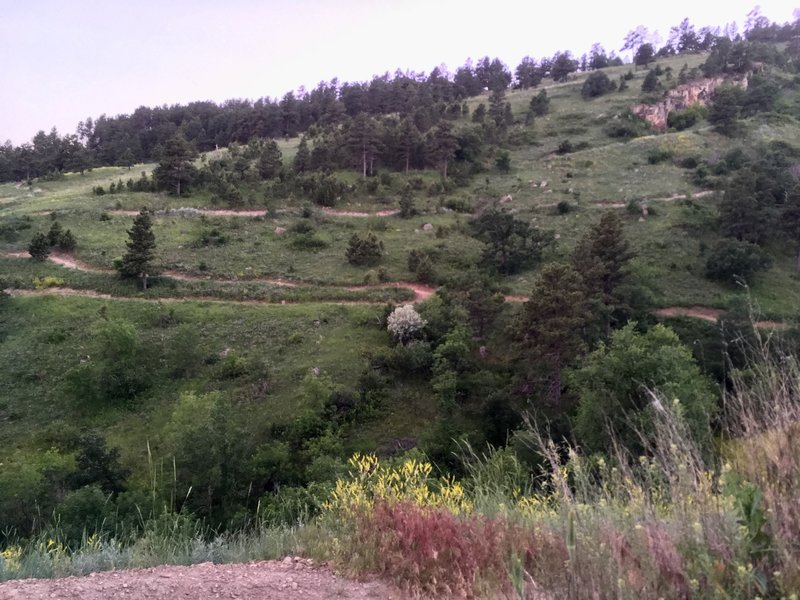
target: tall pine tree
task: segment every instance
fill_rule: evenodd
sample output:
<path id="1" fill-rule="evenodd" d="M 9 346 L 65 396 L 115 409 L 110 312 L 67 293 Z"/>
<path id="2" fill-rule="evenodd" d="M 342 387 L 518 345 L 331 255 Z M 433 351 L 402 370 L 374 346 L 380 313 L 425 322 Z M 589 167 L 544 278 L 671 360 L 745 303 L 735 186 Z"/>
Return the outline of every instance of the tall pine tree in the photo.
<path id="1" fill-rule="evenodd" d="M 152 231 L 152 224 L 149 212 L 143 208 L 135 218 L 132 228 L 128 230 L 129 240 L 126 244 L 128 249 L 116 267 L 123 277 L 130 278 L 138 277 L 142 280 L 143 289 L 147 289 L 147 278 L 154 269 L 152 262 L 155 245 L 155 237 Z"/>
<path id="2" fill-rule="evenodd" d="M 615 213 L 607 211 L 600 220 L 579 242 L 572 256 L 573 266 L 583 279 L 593 312 L 597 317 L 604 336 L 608 336 L 612 328 L 623 324 L 627 321 L 630 310 L 623 287 L 629 277 L 628 264 L 633 256 L 623 230 L 622 221 Z"/>
<path id="3" fill-rule="evenodd" d="M 535 284 L 529 300 L 524 304 L 517 331 L 519 340 L 518 350 L 528 382 L 544 382 L 546 391 L 546 396 L 551 406 L 559 409 L 561 401 L 562 370 L 580 355 L 585 348 L 582 333 L 589 317 L 584 286 L 580 275 L 568 265 L 550 264 L 543 268 Z"/>

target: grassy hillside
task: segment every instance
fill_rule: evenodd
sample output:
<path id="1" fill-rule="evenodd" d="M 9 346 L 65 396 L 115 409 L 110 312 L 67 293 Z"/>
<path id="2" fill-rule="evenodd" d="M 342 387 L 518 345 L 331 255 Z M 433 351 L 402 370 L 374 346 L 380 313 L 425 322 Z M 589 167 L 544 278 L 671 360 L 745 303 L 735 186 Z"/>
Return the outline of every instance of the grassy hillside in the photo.
<path id="1" fill-rule="evenodd" d="M 108 192 L 110 185 L 152 174 L 155 164 L 100 168 L 50 181 L 0 185 L 0 284 L 9 291 L 0 301 L 0 462 L 8 468 L 0 477 L 0 512 L 7 541 L 42 531 L 57 530 L 67 545 L 80 541 L 82 527 L 112 535 L 147 500 L 151 517 L 174 510 L 217 529 L 234 528 L 262 509 L 283 524 L 317 511 L 353 452 L 375 452 L 387 458 L 418 447 L 444 472 L 465 474 L 453 440 L 510 445 L 529 474 L 540 461 L 524 446 L 522 415 L 531 412 L 552 420 L 554 435 L 572 436 L 581 401 L 577 371 L 606 351 L 617 311 L 640 323 L 636 335 L 656 330 L 655 309 L 700 307 L 730 323 L 743 317 L 749 302 L 789 341 L 800 312 L 800 281 L 791 237 L 772 237 L 763 244 L 770 268 L 749 277 L 746 286 L 710 279 L 705 272 L 710 253 L 725 236 L 717 221 L 733 171 L 713 170 L 739 149 L 754 162 L 766 147 L 790 147 L 800 137 L 795 84 L 781 88 L 778 109 L 742 118 L 737 136 L 724 136 L 704 118 L 687 129 L 621 139 L 615 132 L 629 122 L 628 108 L 642 99 L 641 86 L 647 72 L 627 65 L 604 70 L 615 83 L 631 71 L 626 89 L 585 101 L 580 92 L 588 73 L 506 94 L 514 120 L 505 135 L 484 142 L 476 160 L 454 159 L 454 175 L 444 183 L 434 170 L 384 171 L 364 182 L 355 168 L 305 176 L 336 179 L 340 193 L 325 208 L 289 176 L 241 181 L 236 202 L 227 201 L 209 183 L 180 198 L 163 192 Z M 633 257 L 623 270 L 632 293 L 607 313 L 599 300 L 586 311 L 597 321 L 583 326 L 557 386 L 559 405 L 544 387 L 540 364 L 530 365 L 519 323 L 538 318 L 522 302 L 540 291 L 549 266 L 574 262 L 603 215 L 616 213 Z M 522 268 L 512 274 L 486 268 L 486 245 L 475 232 L 476 219 L 499 208 L 553 242 L 529 249 Z M 697 373 L 717 404 L 730 375 L 721 350 L 739 334 L 704 322 L 672 320 L 690 355 L 701 363 Z M 134 215 L 141 207 L 151 210 L 158 268 L 146 289 L 117 275 L 113 264 L 125 251 Z M 26 255 L 35 232 L 46 233 L 56 221 L 77 239 L 76 250 L 36 262 Z M 395 306 L 412 300 L 425 323 L 412 343 L 395 343 L 387 330 L 387 317 Z M 96 461 L 126 481 L 122 488 L 110 488 L 102 476 L 80 486 L 75 472 L 87 471 L 88 434 L 99 434 L 107 444 Z M 345 259 L 351 237 L 375 234 L 383 244 L 383 257 L 373 266 L 356 266 Z M 659 59 L 662 85 L 671 87 L 685 63 L 691 69 L 705 62 L 705 54 Z M 452 121 L 456 131 L 468 131 L 478 106 L 489 102 L 489 94 L 466 100 L 470 113 Z M 544 88 L 551 103 L 548 114 L 528 119 L 530 101 Z M 547 518 L 559 526 L 572 516 L 572 499 L 562 498 Z M 301 142 L 296 137 L 278 143 L 287 170 Z M 216 149 L 196 162 L 200 167 L 241 150 Z M 72 514 L 79 532 L 58 531 L 60 514 Z M 416 213 L 403 218 L 396 212 L 410 194 Z M 412 262 L 424 254 L 431 270 L 422 275 Z M 717 419 L 708 416 L 715 435 L 722 435 Z M 510 168 L 497 166 L 507 151 Z"/>

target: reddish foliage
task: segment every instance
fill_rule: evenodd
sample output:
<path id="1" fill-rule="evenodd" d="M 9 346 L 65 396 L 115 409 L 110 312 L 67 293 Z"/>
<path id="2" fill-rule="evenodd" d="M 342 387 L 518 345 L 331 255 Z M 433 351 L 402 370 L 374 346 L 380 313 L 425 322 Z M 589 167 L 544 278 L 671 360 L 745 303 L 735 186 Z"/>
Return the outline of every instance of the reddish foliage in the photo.
<path id="1" fill-rule="evenodd" d="M 357 534 L 358 544 L 362 551 L 369 551 L 375 571 L 418 594 L 434 596 L 454 594 L 471 597 L 480 591 L 481 585 L 508 589 L 510 559 L 516 557 L 522 561 L 525 569 L 529 573 L 540 571 L 542 561 L 563 565 L 568 556 L 563 540 L 553 533 L 527 530 L 504 519 L 492 519 L 482 516 L 457 517 L 445 509 L 425 509 L 410 503 L 381 504 L 375 506 L 374 511 L 360 520 Z"/>

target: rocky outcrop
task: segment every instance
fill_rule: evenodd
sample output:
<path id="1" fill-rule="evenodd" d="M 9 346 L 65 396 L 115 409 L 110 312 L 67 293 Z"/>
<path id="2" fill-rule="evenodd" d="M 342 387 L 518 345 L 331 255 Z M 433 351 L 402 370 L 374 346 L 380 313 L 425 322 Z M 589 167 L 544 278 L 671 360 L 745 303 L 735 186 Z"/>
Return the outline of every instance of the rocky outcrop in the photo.
<path id="1" fill-rule="evenodd" d="M 673 111 L 683 110 L 695 104 L 706 106 L 710 103 L 716 89 L 726 82 L 747 89 L 747 78 L 735 79 L 719 77 L 696 80 L 665 92 L 664 98 L 656 104 L 638 104 L 631 107 L 631 112 L 637 116 L 645 120 L 656 130 L 665 131 L 668 126 L 668 114 Z"/>

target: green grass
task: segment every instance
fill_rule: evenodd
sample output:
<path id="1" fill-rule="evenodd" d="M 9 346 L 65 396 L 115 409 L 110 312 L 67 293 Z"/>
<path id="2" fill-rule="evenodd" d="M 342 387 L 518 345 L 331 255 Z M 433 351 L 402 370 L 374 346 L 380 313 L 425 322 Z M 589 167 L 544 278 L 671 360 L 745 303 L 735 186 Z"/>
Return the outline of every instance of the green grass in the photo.
<path id="1" fill-rule="evenodd" d="M 245 306 L 203 302 L 159 303 L 124 302 L 72 297 L 37 297 L 3 299 L 3 318 L 0 324 L 0 359 L 7 367 L 0 371 L 0 386 L 4 390 L 0 411 L 4 425 L 0 432 L 0 445 L 3 456 L 19 448 L 38 448 L 58 430 L 58 423 L 69 423 L 74 429 L 102 428 L 123 451 L 123 456 L 140 465 L 147 441 L 157 448 L 164 418 L 182 390 L 224 389 L 251 417 L 252 432 L 259 432 L 271 422 L 292 420 L 304 407 L 301 382 L 314 366 L 329 374 L 337 384 L 352 387 L 363 366 L 363 353 L 386 344 L 386 333 L 375 325 L 381 306 L 337 306 L 321 304 L 304 304 L 280 306 Z M 143 342 L 160 364 L 151 391 L 136 401 L 135 410 L 112 406 L 91 410 L 72 399 L 67 390 L 67 374 L 95 351 L 94 328 L 106 320 L 124 320 L 134 324 Z M 269 393 L 264 397 L 252 395 L 253 377 L 230 380 L 216 379 L 214 367 L 202 368 L 202 361 L 227 349 L 267 365 Z M 181 335 L 190 330 L 195 333 L 189 348 L 198 358 L 190 377 L 174 379 L 167 374 Z"/>

